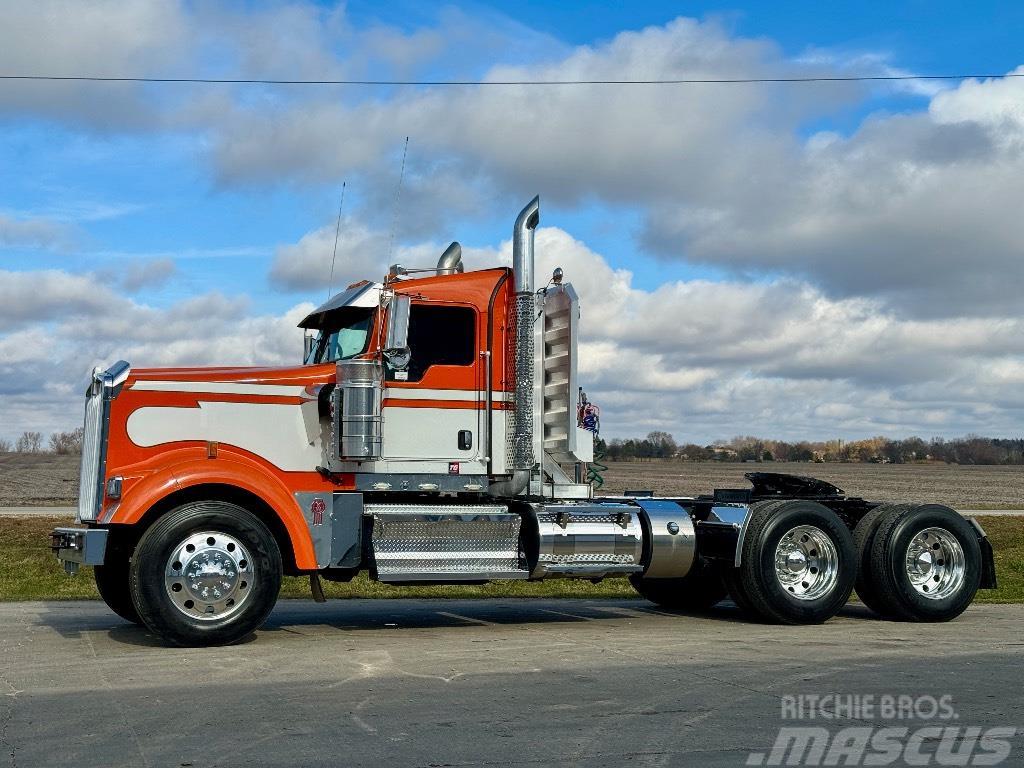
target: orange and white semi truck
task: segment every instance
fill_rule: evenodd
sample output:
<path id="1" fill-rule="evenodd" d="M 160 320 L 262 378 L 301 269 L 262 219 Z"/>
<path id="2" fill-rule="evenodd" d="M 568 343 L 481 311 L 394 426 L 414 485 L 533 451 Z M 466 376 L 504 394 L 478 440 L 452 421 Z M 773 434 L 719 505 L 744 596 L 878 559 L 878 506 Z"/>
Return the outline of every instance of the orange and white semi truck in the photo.
<path id="1" fill-rule="evenodd" d="M 95 372 L 86 394 L 78 526 L 53 530 L 50 544 L 69 572 L 92 565 L 100 594 L 113 611 L 178 645 L 230 643 L 258 629 L 276 602 L 283 574 L 309 574 L 314 597 L 321 599 L 320 579 L 347 581 L 361 571 L 386 584 L 473 583 L 504 579 L 628 577 L 641 595 L 667 608 L 703 610 L 730 596 L 743 611 L 760 620 L 796 624 L 826 621 L 846 603 L 854 586 L 865 603 L 884 617 L 921 621 L 949 620 L 966 609 L 978 589 L 996 586 L 991 546 L 977 523 L 942 505 L 878 504 L 851 497 L 822 480 L 769 473 L 749 473 L 752 487 L 683 498 L 597 497 L 586 479 L 595 439 L 581 415 L 582 391 L 577 380 L 579 300 L 559 269 L 539 287 L 534 274 L 534 232 L 539 220 L 539 199 L 532 200 L 514 222 L 512 266 L 464 272 L 459 245 L 453 242 L 430 271 L 391 267 L 385 281 L 353 284 L 302 320 L 307 340 L 303 365 L 276 368 L 132 368 L 125 361 Z"/>

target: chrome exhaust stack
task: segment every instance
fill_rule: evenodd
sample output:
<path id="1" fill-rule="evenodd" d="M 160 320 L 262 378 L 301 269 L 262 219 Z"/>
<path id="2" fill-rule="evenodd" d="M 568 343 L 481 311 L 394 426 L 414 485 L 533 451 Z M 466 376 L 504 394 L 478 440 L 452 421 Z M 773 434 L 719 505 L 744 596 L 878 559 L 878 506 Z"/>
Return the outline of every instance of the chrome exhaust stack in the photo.
<path id="1" fill-rule="evenodd" d="M 513 426 L 509 450 L 509 467 L 515 470 L 532 470 L 537 460 L 534 454 L 534 367 L 535 351 L 534 332 L 535 310 L 534 252 L 535 230 L 539 223 L 539 195 L 529 202 L 518 215 L 513 229 L 513 265 L 515 344 L 513 352 L 514 372 Z"/>
<path id="2" fill-rule="evenodd" d="M 437 264 L 437 275 L 449 275 L 464 272 L 464 267 L 461 260 L 462 254 L 461 245 L 456 241 L 450 244 L 442 254 Z"/>

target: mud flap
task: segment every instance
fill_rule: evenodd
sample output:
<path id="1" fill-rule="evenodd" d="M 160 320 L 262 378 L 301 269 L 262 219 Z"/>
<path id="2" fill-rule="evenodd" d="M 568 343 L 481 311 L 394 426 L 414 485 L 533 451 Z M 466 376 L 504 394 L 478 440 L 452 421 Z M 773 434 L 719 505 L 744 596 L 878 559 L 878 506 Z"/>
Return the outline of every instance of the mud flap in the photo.
<path id="1" fill-rule="evenodd" d="M 973 518 L 966 518 L 975 530 L 978 536 L 982 562 L 981 565 L 981 578 L 979 586 L 980 589 L 998 589 L 993 548 L 985 532 L 979 523 Z"/>

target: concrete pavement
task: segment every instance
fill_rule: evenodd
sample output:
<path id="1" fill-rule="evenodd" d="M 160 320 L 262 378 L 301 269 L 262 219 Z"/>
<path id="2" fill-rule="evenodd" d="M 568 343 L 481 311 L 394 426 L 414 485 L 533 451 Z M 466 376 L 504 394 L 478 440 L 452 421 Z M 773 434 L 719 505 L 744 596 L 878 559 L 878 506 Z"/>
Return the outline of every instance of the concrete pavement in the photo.
<path id="1" fill-rule="evenodd" d="M 358 600 L 328 602 L 283 601 L 254 639 L 228 648 L 166 649 L 147 632 L 117 618 L 98 602 L 0 604 L 0 756 L 19 768 L 34 766 L 587 766 L 744 765 L 750 753 L 770 750 L 780 728 L 780 697 L 802 693 L 952 695 L 960 726 L 1009 726 L 1024 734 L 1024 645 L 1020 638 L 1024 606 L 973 606 L 960 620 L 940 626 L 880 622 L 855 605 L 824 626 L 793 628 L 744 623 L 730 606 L 706 618 L 668 614 L 643 601 L 523 600 Z M 850 725 L 913 725 L 861 718 L 796 723 L 837 729 Z M 1024 761 L 1024 739 L 1017 734 L 1007 766 Z"/>

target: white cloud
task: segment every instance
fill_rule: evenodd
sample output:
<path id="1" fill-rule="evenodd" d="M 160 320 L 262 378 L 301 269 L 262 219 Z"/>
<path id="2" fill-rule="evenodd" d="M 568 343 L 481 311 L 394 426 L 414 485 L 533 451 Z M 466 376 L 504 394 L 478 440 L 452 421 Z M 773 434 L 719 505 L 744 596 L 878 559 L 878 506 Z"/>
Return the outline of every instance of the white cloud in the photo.
<path id="1" fill-rule="evenodd" d="M 0 248 L 9 247 L 22 247 L 56 249 L 66 248 L 73 239 L 72 230 L 66 225 L 45 217 L 15 217 L 0 212 Z"/>
<path id="2" fill-rule="evenodd" d="M 726 281 L 681 280 L 641 291 L 623 261 L 612 264 L 560 229 L 539 231 L 540 275 L 559 263 L 584 297 L 583 372 L 593 395 L 606 407 L 606 427 L 619 435 L 664 427 L 684 437 L 722 437 L 741 430 L 800 437 L 881 432 L 1000 432 L 1021 427 L 1024 354 L 1019 285 L 1024 284 L 1024 219 L 1017 211 L 1024 185 L 1024 78 L 914 89 L 922 108 L 866 116 L 852 129 L 806 135 L 807 126 L 863 107 L 879 88 L 854 84 L 637 87 L 490 87 L 457 89 L 149 88 L 134 85 L 0 84 L 0 111 L 8 118 L 61 120 L 74 130 L 170 132 L 192 136 L 220 187 L 348 181 L 360 194 L 342 230 L 334 281 L 336 288 L 365 277 L 379 280 L 390 261 L 429 266 L 447 243 L 441 236 L 453 218 L 482 217 L 536 192 L 565 210 L 624 210 L 648 253 L 724 269 Z M 356 29 L 341 9 L 305 4 L 233 7 L 133 1 L 124 4 L 53 2 L 0 6 L 0 69 L 25 72 L 340 77 L 435 73 L 497 80 L 885 73 L 903 71 L 885 55 L 812 51 L 792 59 L 770 40 L 737 38 L 717 23 L 680 19 L 575 49 L 503 19 L 447 11 L 421 27 Z M 53 270 L 0 273 L 0 390 L 6 393 L 3 422 L 30 417 L 33 402 L 55 424 L 78 394 L 77 379 L 91 364 L 124 355 L 151 364 L 291 362 L 298 356 L 297 308 L 284 317 L 262 315 L 243 298 L 205 294 L 160 310 L 116 294 L 94 277 Z M 276 287 L 310 292 L 315 303 L 326 289 L 334 237 L 334 221 L 276 250 L 269 277 Z M 0 244 L 57 247 L 61 235 L 51 222 L 0 217 Z M 167 278 L 169 253 L 131 269 L 124 281 L 136 291 Z M 403 137 L 412 143 L 394 248 L 389 231 Z M 469 266 L 509 260 L 509 244 L 465 248 Z"/>
<path id="3" fill-rule="evenodd" d="M 885 308 L 877 299 L 831 298 L 810 284 L 785 279 L 768 283 L 676 281 L 648 291 L 635 286 L 630 271 L 611 267 L 606 259 L 560 229 L 545 226 L 537 232 L 538 276 L 560 265 L 582 299 L 580 381 L 604 411 L 605 432 L 614 437 L 664 428 L 682 438 L 701 441 L 745 431 L 792 438 L 922 431 L 950 435 L 972 431 L 1002 434 L 1024 406 L 1018 383 L 1024 369 L 1024 320 L 911 320 Z M 159 309 L 114 294 L 95 278 L 52 271 L 0 274 L 0 286 L 12 288 L 0 299 L 7 336 L 0 336 L 0 392 L 5 393 L 4 427 L 15 432 L 37 423 L 49 429 L 69 427 L 82 379 L 91 367 L 122 357 L 137 365 L 273 365 L 297 362 L 302 336 L 294 325 L 315 306 L 308 301 L 279 316 L 255 314 L 246 298 L 205 294 Z M 279 253 L 275 279 L 319 291 L 325 288 L 334 231 L 316 230 Z M 337 273 L 336 290 L 352 279 L 380 277 L 380 250 L 358 247 Z M 468 269 L 510 263 L 511 245 L 507 241 L 495 247 L 465 248 Z M 405 252 L 418 263 L 431 263 L 442 248 L 427 242 Z M 381 244 L 381 234 L 366 229 L 359 242 Z"/>
<path id="4" fill-rule="evenodd" d="M 50 270 L 0 275 L 0 436 L 12 437 L 29 428 L 46 432 L 73 427 L 79 418 L 81 397 L 89 371 L 96 365 L 108 365 L 118 359 L 127 359 L 136 367 L 235 365 L 269 366 L 298 363 L 302 355 L 302 332 L 295 326 L 314 306 L 304 302 L 280 315 L 252 314 L 247 300 L 214 294 L 200 295 L 160 310 L 113 293 L 99 278 Z M 11 300 L 24 297 L 15 307 Z"/>
<path id="5" fill-rule="evenodd" d="M 177 270 L 174 260 L 167 258 L 155 258 L 151 259 L 133 260 L 122 272 L 120 283 L 126 291 L 134 293 L 145 288 L 153 288 L 161 286 L 174 276 Z"/>

